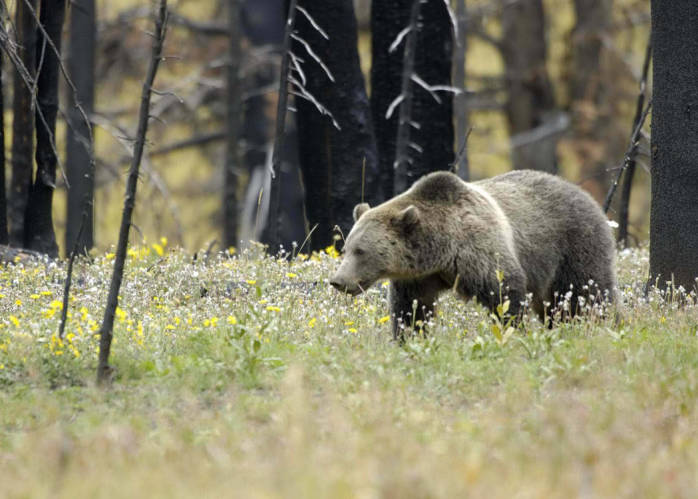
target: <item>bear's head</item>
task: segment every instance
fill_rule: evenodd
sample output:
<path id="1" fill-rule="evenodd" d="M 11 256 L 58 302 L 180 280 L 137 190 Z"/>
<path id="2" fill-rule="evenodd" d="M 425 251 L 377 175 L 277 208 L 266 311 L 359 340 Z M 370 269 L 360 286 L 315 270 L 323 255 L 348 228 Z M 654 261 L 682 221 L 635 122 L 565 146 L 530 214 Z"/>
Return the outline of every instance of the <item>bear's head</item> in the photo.
<path id="1" fill-rule="evenodd" d="M 421 210 L 413 204 L 388 202 L 371 210 L 366 202 L 356 206 L 353 213 L 355 223 L 346 240 L 343 259 L 337 271 L 331 279 L 330 284 L 339 290 L 354 295 L 360 294 L 381 278 L 415 278 L 419 272 L 415 267 L 415 262 L 422 259 L 416 254 L 419 238 L 423 241 L 424 235 L 420 229 Z"/>

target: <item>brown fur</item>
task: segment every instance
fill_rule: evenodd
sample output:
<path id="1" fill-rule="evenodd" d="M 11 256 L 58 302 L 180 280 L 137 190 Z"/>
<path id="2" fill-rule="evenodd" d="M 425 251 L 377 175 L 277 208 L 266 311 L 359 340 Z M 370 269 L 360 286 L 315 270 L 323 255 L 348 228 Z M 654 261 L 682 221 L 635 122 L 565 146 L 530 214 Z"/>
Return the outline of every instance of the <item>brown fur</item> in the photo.
<path id="1" fill-rule="evenodd" d="M 563 295 L 571 289 L 570 312 L 574 314 L 579 294 L 591 279 L 612 301 L 615 296 L 614 244 L 605 216 L 592 198 L 579 188 L 555 176 L 535 171 L 520 170 L 475 183 L 466 183 L 448 172 L 438 172 L 425 176 L 404 193 L 372 209 L 363 203 L 354 209 L 355 224 L 347 238 L 344 259 L 330 282 L 340 290 L 353 294 L 361 293 L 380 278 L 391 279 L 390 300 L 394 335 L 399 336 L 401 321 L 408 321 L 416 299 L 420 319 L 426 319 L 433 311 L 434 302 L 442 291 L 454 288 L 464 298 L 474 297 L 485 306 L 495 307 L 499 300 L 499 285 L 495 271 L 502 270 L 511 314 L 517 316 L 528 292 L 533 295 L 532 307 L 542 317 L 545 312 L 545 302 L 555 303 L 557 295 Z"/>

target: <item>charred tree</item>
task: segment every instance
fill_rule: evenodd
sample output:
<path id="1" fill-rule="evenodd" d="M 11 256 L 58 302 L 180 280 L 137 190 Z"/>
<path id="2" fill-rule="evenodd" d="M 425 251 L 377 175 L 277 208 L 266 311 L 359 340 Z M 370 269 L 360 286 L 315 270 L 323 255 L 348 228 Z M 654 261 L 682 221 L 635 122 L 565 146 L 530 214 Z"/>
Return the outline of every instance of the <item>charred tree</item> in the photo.
<path id="1" fill-rule="evenodd" d="M 311 249 L 321 249 L 332 243 L 335 224 L 347 235 L 353 223 L 351 209 L 364 198 L 372 204 L 382 198 L 378 181 L 378 163 L 369 103 L 360 66 L 357 45 L 357 28 L 352 0 L 328 0 L 322 2 L 299 0 L 292 50 L 294 60 L 292 77 L 296 99 L 300 162 L 306 191 L 306 214 L 310 228 L 318 225 L 311 237 Z M 329 110 L 329 115 L 321 113 L 317 103 Z"/>
<path id="2" fill-rule="evenodd" d="M 78 105 L 88 118 L 94 110 L 95 79 L 96 17 L 95 0 L 72 0 L 70 11 L 70 23 L 67 65 L 69 75 L 75 87 L 75 93 L 68 92 L 68 107 L 67 114 L 70 125 L 66 131 L 66 174 L 69 186 L 67 193 L 67 211 L 65 245 L 66 251 L 77 246 L 80 253 L 86 253 L 94 244 L 93 200 L 94 196 L 94 169 L 91 124 L 86 121 Z M 85 209 L 88 216 L 78 241 L 78 236 Z"/>
<path id="3" fill-rule="evenodd" d="M 99 332 L 100 337 L 99 356 L 97 371 L 97 380 L 99 384 L 105 384 L 111 381 L 112 369 L 109 363 L 110 352 L 113 335 L 113 326 L 120 288 L 123 276 L 132 216 L 134 209 L 140 165 L 145 144 L 150 114 L 150 104 L 154 81 L 162 56 L 162 50 L 166 31 L 167 9 L 167 0 L 160 0 L 155 20 L 151 57 L 142 90 L 139 111 L 138 125 L 133 152 L 133 156 L 128 176 L 123 210 L 112 276 L 103 319 Z"/>
<path id="4" fill-rule="evenodd" d="M 469 113 L 467 100 L 466 77 L 467 31 L 467 15 L 466 0 L 456 0 L 457 35 L 453 59 L 453 86 L 461 92 L 454 99 L 455 130 L 458 155 L 454 167 L 456 174 L 464 180 L 469 180 L 469 165 L 467 151 L 467 139 L 469 127 Z"/>
<path id="5" fill-rule="evenodd" d="M 373 2 L 371 14 L 372 45 L 371 92 L 371 107 L 376 139 L 382 188 L 386 197 L 394 196 L 395 170 L 399 117 L 395 111 L 387 118 L 389 108 L 402 93 L 405 39 L 391 52 L 391 46 L 398 36 L 410 23 L 413 0 L 384 0 Z M 454 159 L 453 98 L 451 92 L 430 92 L 412 80 L 411 120 L 414 124 L 410 130 L 410 160 L 407 173 L 407 186 L 428 172 L 449 168 Z M 453 47 L 451 23 L 446 5 L 443 1 L 426 1 L 420 6 L 416 32 L 414 63 L 414 74 L 429 86 L 450 85 Z M 435 101 L 434 95 L 438 96 L 439 102 Z"/>
<path id="6" fill-rule="evenodd" d="M 12 246 L 23 247 L 25 242 L 25 219 L 33 177 L 34 127 L 34 116 L 33 93 L 36 62 L 37 28 L 34 16 L 37 5 L 37 0 L 17 2 L 15 25 L 18 43 L 17 50 L 19 57 L 18 62 L 21 66 L 14 69 L 13 94 L 12 153 L 11 164 L 11 180 L 8 203 L 9 241 Z"/>
<path id="7" fill-rule="evenodd" d="M 229 46 L 228 61 L 226 67 L 226 79 L 227 83 L 226 96 L 226 149 L 224 169 L 223 202 L 223 239 L 225 248 L 236 247 L 238 243 L 238 201 L 237 197 L 238 181 L 238 173 L 241 165 L 240 142 L 240 134 L 242 117 L 240 72 L 241 44 L 240 0 L 227 0 L 229 39 Z"/>
<path id="8" fill-rule="evenodd" d="M 528 168 L 557 173 L 556 147 L 559 136 L 559 124 L 560 115 L 557 110 L 553 88 L 546 66 L 547 54 L 545 15 L 542 0 L 528 0 L 508 3 L 502 10 L 502 38 L 500 44 L 505 64 L 505 82 L 508 94 L 505 110 L 512 142 L 512 162 L 515 169 Z"/>
<path id="9" fill-rule="evenodd" d="M 52 204 L 56 178 L 57 154 L 54 141 L 58 106 L 58 93 L 59 59 L 61 43 L 61 35 L 65 11 L 65 0 L 41 0 L 40 19 L 43 30 L 37 30 L 36 58 L 37 64 L 37 107 L 35 119 L 36 133 L 36 173 L 30 193 L 25 222 L 25 236 L 24 247 L 47 255 L 53 258 L 58 257 L 58 248 L 53 223 Z"/>
<path id="10" fill-rule="evenodd" d="M 650 226 L 650 284 L 657 282 L 663 287 L 668 280 L 690 292 L 695 289 L 698 275 L 698 204 L 698 95 L 698 31 L 696 24 L 698 17 L 698 3 L 692 0 L 675 0 L 671 2 L 651 0 L 653 59 L 653 101 L 651 151 L 652 162 L 651 175 L 652 188 Z"/>

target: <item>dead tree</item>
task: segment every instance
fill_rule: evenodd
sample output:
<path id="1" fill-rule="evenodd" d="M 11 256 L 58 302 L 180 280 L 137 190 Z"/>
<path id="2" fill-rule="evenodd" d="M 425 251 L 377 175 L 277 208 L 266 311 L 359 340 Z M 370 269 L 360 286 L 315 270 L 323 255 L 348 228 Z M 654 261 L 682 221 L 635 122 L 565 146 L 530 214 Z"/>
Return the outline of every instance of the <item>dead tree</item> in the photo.
<path id="1" fill-rule="evenodd" d="M 469 114 L 467 98 L 466 79 L 467 29 L 467 13 L 466 0 L 456 0 L 457 33 L 453 59 L 453 87 L 461 92 L 455 96 L 454 105 L 455 127 L 458 155 L 454 169 L 457 175 L 464 180 L 469 180 L 469 166 L 467 150 L 467 139 L 469 128 Z"/>
<path id="2" fill-rule="evenodd" d="M 285 4 L 286 18 L 282 46 L 278 93 L 272 157 L 272 177 L 271 181 L 269 227 L 272 251 L 275 251 L 279 243 L 280 207 L 281 191 L 280 178 L 282 151 L 284 146 L 286 130 L 286 122 L 289 92 L 289 77 L 291 54 L 292 33 L 295 28 L 297 0 L 288 0 Z"/>
<path id="3" fill-rule="evenodd" d="M 25 239 L 23 247 L 46 254 L 53 258 L 58 257 L 58 248 L 53 223 L 53 213 L 52 208 L 56 177 L 57 157 L 54 140 L 58 107 L 58 94 L 59 60 L 62 30 L 65 11 L 65 0 L 42 0 L 39 20 L 44 29 L 37 32 L 36 60 L 37 64 L 37 107 L 35 120 L 36 128 L 36 173 L 30 193 L 25 220 Z"/>
<path id="4" fill-rule="evenodd" d="M 227 0 L 229 37 L 229 58 L 226 68 L 226 79 L 227 83 L 226 96 L 226 148 L 223 185 L 223 239 L 225 248 L 236 247 L 238 243 L 238 201 L 237 196 L 238 174 L 241 164 L 241 157 L 239 144 L 242 118 L 241 87 L 239 73 L 241 54 L 240 0 Z"/>
<path id="5" fill-rule="evenodd" d="M 450 16 L 446 2 L 433 0 L 385 0 L 372 3 L 371 21 L 372 37 L 371 106 L 377 146 L 382 187 L 386 198 L 398 193 L 395 189 L 395 165 L 406 161 L 406 175 L 397 184 L 407 186 L 423 175 L 435 170 L 448 169 L 454 161 L 453 96 L 450 90 L 453 42 Z M 409 130 L 403 130 L 403 139 L 409 136 L 407 153 L 397 154 L 398 132 L 400 118 L 395 106 L 405 104 L 404 87 L 409 90 L 411 98 L 407 104 L 412 110 L 403 109 L 403 117 L 410 115 Z M 408 39 L 416 33 L 413 71 L 405 86 L 405 55 Z M 410 21 L 415 1 L 422 2 L 418 8 L 418 19 L 413 26 Z M 438 89 L 449 88 L 445 93 Z"/>
<path id="6" fill-rule="evenodd" d="M 310 228 L 318 225 L 311 237 L 310 249 L 319 249 L 333 243 L 333 227 L 338 226 L 346 235 L 353 224 L 351 209 L 363 199 L 373 204 L 382 197 L 379 192 L 377 156 L 369 103 L 360 66 L 357 44 L 357 24 L 352 0 L 328 0 L 321 2 L 306 0 L 299 0 L 295 32 L 292 36 L 291 78 L 297 111 L 300 162 L 306 193 L 306 214 Z"/>
<path id="7" fill-rule="evenodd" d="M 653 101 L 651 149 L 652 164 L 651 173 L 652 188 L 650 226 L 650 284 L 657 282 L 663 288 L 669 280 L 675 286 L 681 286 L 688 292 L 695 290 L 698 273 L 698 202 L 698 85 L 698 31 L 695 23 L 698 18 L 698 3 L 693 0 L 674 0 L 670 2 L 651 0 L 653 62 Z"/>
<path id="8" fill-rule="evenodd" d="M 27 207 L 33 178 L 33 153 L 34 115 L 33 96 L 36 62 L 37 28 L 34 16 L 36 11 L 37 0 L 17 1 L 15 17 L 16 36 L 18 44 L 16 48 L 18 56 L 15 66 L 13 84 L 13 114 L 12 137 L 11 180 L 8 203 L 9 233 L 9 241 L 12 246 L 24 248 L 25 238 L 25 223 Z"/>
<path id="9" fill-rule="evenodd" d="M 66 174 L 69 187 L 67 193 L 67 211 L 65 241 L 66 251 L 78 244 L 78 252 L 86 253 L 94 245 L 93 212 L 94 180 L 93 145 L 91 139 L 90 123 L 86 122 L 78 107 L 81 106 L 87 116 L 92 114 L 94 107 L 95 80 L 96 20 L 95 0 L 72 0 L 70 11 L 70 25 L 67 63 L 69 75 L 75 86 L 75 93 L 68 92 L 68 107 L 67 114 L 69 125 L 66 129 Z M 78 242 L 78 235 L 85 210 L 87 210 L 87 218 Z"/>
<path id="10" fill-rule="evenodd" d="M 502 12 L 502 36 L 499 42 L 505 64 L 505 81 L 508 95 L 505 110 L 512 142 L 512 161 L 514 168 L 530 168 L 557 173 L 556 147 L 559 136 L 559 122 L 560 116 L 557 110 L 553 88 L 546 66 L 547 50 L 545 28 L 545 14 L 542 0 L 527 0 L 507 3 Z"/>
<path id="11" fill-rule="evenodd" d="M 113 334 L 113 325 L 124 268 L 132 216 L 135 204 L 137 185 L 140 165 L 144 149 L 150 113 L 150 102 L 153 89 L 153 84 L 162 55 L 162 50 L 166 32 L 167 8 L 167 0 L 160 0 L 155 20 L 151 57 L 142 90 L 139 112 L 138 126 L 135 141 L 132 160 L 127 181 L 124 204 L 111 282 L 103 319 L 99 332 L 100 336 L 99 361 L 97 371 L 97 380 L 99 384 L 108 383 L 111 379 L 112 369 L 109 363 L 110 350 Z"/>

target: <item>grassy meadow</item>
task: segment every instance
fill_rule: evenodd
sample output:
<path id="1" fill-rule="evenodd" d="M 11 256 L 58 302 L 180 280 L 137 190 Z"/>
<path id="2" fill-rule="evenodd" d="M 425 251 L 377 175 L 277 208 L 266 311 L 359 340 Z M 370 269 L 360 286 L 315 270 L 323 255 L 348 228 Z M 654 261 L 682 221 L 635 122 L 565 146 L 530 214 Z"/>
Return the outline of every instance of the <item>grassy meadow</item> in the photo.
<path id="1" fill-rule="evenodd" d="M 337 262 L 334 251 L 284 260 L 268 258 L 258 248 L 233 257 L 193 257 L 162 242 L 130 251 L 116 324 L 112 360 L 117 372 L 112 389 L 102 390 L 94 385 L 98 328 L 113 260 L 112 254 L 77 263 L 66 338 L 57 338 L 64 267 L 59 263 L 27 262 L 0 268 L 0 497 L 412 497 L 691 497 L 698 488 L 698 311 L 692 306 L 682 308 L 641 292 L 647 265 L 647 251 L 629 249 L 619 255 L 620 277 L 626 307 L 622 325 L 609 320 L 582 320 L 548 329 L 532 319 L 506 341 L 496 340 L 485 309 L 444 296 L 428 337 L 415 337 L 401 347 L 390 340 L 385 286 L 380 284 L 356 299 L 338 294 L 325 282 Z"/>

